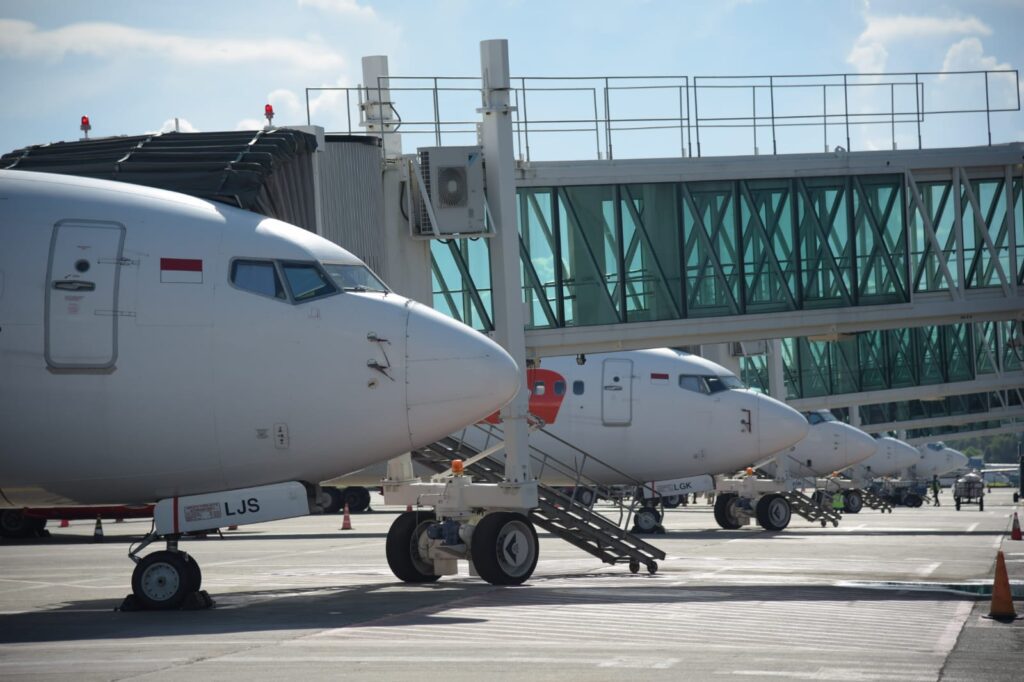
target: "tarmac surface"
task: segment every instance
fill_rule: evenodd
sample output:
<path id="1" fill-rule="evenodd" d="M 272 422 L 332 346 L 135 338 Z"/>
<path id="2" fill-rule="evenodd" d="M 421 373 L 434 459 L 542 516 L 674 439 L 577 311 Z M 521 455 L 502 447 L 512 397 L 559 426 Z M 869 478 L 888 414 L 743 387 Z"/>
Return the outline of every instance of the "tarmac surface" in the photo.
<path id="1" fill-rule="evenodd" d="M 990 588 L 996 551 L 1002 547 L 1015 591 L 1017 612 L 1024 615 L 1024 543 L 1008 539 L 1013 506 L 1009 490 L 997 490 L 986 498 L 985 510 L 954 510 L 947 489 L 942 507 L 898 508 L 890 515 L 868 510 L 846 517 L 838 528 L 820 528 L 795 517 L 787 530 L 770 534 L 755 526 L 732 532 L 718 529 L 705 503 L 667 512 L 667 533 L 652 540 L 669 555 L 655 575 L 631 575 L 625 566 L 607 566 L 555 537 L 541 533 L 540 560 L 533 578 L 521 588 L 493 587 L 463 573 L 426 586 L 399 583 L 384 560 L 384 538 L 397 509 L 352 516 L 354 531 L 340 531 L 341 516 L 310 517 L 248 527 L 181 544 L 198 560 L 216 608 L 201 611 L 115 612 L 130 586 L 129 544 L 149 529 L 149 521 L 105 522 L 105 542 L 92 543 L 92 522 L 75 522 L 38 541 L 0 541 L 0 677 L 7 679 L 306 679 L 316 676 L 360 680 L 617 680 L 628 679 L 1019 680 L 1024 678 L 1024 619 L 1007 625 L 986 619 L 990 598 L 959 590 Z"/>

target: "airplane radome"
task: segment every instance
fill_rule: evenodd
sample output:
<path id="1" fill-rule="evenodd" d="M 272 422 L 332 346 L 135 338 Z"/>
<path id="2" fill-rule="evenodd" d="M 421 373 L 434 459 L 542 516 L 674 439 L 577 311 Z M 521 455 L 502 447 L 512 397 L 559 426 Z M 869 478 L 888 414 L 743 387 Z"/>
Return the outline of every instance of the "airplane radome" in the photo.
<path id="1" fill-rule="evenodd" d="M 361 261 L 343 249 L 300 228 L 256 214 L 170 192 L 119 183 L 27 172 L 0 170 L 0 507 L 147 503 L 205 494 L 213 506 L 194 505 L 192 519 L 224 509 L 275 516 L 274 503 L 258 487 L 296 482 L 277 490 L 292 515 L 308 512 L 312 484 L 432 442 L 499 409 L 518 391 L 519 373 L 513 359 L 494 342 L 456 321 L 390 292 Z M 187 516 L 175 506 L 174 529 Z"/>
<path id="2" fill-rule="evenodd" d="M 574 356 L 543 358 L 539 367 L 526 371 L 530 394 L 530 412 L 544 420 L 545 430 L 531 433 L 529 444 L 569 468 L 600 484 L 619 484 L 734 472 L 801 440 L 808 433 L 808 422 L 800 413 L 779 401 L 746 388 L 738 378 L 723 367 L 698 356 L 668 349 L 588 354 L 582 366 Z M 384 466 L 376 466 L 329 483 L 333 485 L 376 485 L 384 474 Z M 470 429 L 462 437 L 478 450 L 494 442 L 485 431 Z M 543 482 L 552 485 L 573 485 L 575 481 L 549 468 L 539 473 Z M 582 460 L 580 450 L 600 461 Z"/>

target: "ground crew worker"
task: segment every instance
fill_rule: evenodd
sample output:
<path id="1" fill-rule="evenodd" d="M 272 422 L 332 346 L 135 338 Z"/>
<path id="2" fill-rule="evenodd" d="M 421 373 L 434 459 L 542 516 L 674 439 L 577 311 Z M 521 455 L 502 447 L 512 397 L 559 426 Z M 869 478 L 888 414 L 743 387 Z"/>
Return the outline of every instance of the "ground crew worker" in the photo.
<path id="1" fill-rule="evenodd" d="M 834 512 L 841 513 L 844 511 L 844 497 L 842 491 L 836 491 L 832 497 L 832 508 Z"/>
<path id="2" fill-rule="evenodd" d="M 939 498 L 941 487 L 937 476 L 933 476 L 932 486 L 933 496 L 933 506 L 941 506 Z"/>

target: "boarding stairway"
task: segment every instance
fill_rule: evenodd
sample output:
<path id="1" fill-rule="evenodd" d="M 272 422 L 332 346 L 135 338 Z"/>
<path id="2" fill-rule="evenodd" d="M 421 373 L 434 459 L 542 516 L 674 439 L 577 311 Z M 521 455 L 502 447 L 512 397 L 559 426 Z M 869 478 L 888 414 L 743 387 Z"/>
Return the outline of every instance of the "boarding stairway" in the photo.
<path id="1" fill-rule="evenodd" d="M 841 519 L 840 514 L 824 504 L 819 505 L 810 497 L 798 490 L 794 490 L 782 494 L 784 498 L 789 502 L 792 512 L 811 522 L 819 522 L 823 528 L 829 523 L 836 527 Z"/>
<path id="2" fill-rule="evenodd" d="M 628 507 L 614 496 L 612 489 L 594 482 L 535 448 L 530 446 L 531 461 L 540 466 L 540 475 L 549 470 L 576 482 L 573 493 L 567 494 L 556 488 L 537 482 L 538 506 L 529 513 L 530 520 L 539 527 L 609 564 L 627 563 L 631 572 L 636 573 L 643 564 L 651 575 L 657 571 L 657 561 L 665 559 L 665 553 L 626 530 L 632 518 L 633 506 Z M 439 473 L 447 472 L 453 459 L 469 460 L 481 452 L 461 438 L 451 436 L 412 452 L 412 461 Z M 494 456 L 489 456 L 467 464 L 465 470 L 474 480 L 489 483 L 498 483 L 504 480 L 504 463 Z M 576 494 L 583 487 L 596 493 L 596 499 L 603 498 L 612 502 L 619 514 L 618 524 L 580 502 Z M 500 428 L 477 426 L 471 427 L 490 432 L 489 437 L 500 439 Z M 592 456 L 579 451 L 590 463 L 615 471 Z M 638 485 L 644 485 L 621 474 L 623 480 Z"/>
<path id="3" fill-rule="evenodd" d="M 892 513 L 893 507 L 889 501 L 873 492 L 863 488 L 860 491 L 864 505 L 872 509 L 881 511 L 883 513 Z"/>

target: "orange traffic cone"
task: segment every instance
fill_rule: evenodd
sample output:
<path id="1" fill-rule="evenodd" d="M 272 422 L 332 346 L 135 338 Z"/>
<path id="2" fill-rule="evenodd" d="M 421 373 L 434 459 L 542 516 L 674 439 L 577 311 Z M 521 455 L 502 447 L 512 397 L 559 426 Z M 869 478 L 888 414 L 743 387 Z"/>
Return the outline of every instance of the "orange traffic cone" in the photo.
<path id="1" fill-rule="evenodd" d="M 341 530 L 353 530 L 351 523 L 351 521 L 348 503 L 346 502 L 344 506 L 343 518 L 343 522 Z"/>
<path id="2" fill-rule="evenodd" d="M 104 539 L 104 533 L 103 531 L 101 517 L 97 516 L 93 537 L 94 542 L 102 542 Z"/>
<path id="3" fill-rule="evenodd" d="M 69 523 L 68 519 L 62 519 L 59 525 L 60 528 L 65 528 L 69 527 Z"/>
<path id="4" fill-rule="evenodd" d="M 1019 541 L 1024 539 L 1024 535 L 1022 533 L 1020 523 L 1016 510 L 1013 515 L 1013 518 L 1011 534 L 1011 540 Z"/>
<path id="5" fill-rule="evenodd" d="M 989 618 L 999 620 L 1013 621 L 1017 615 L 1014 608 L 1003 552 L 999 550 L 997 554 Z"/>

